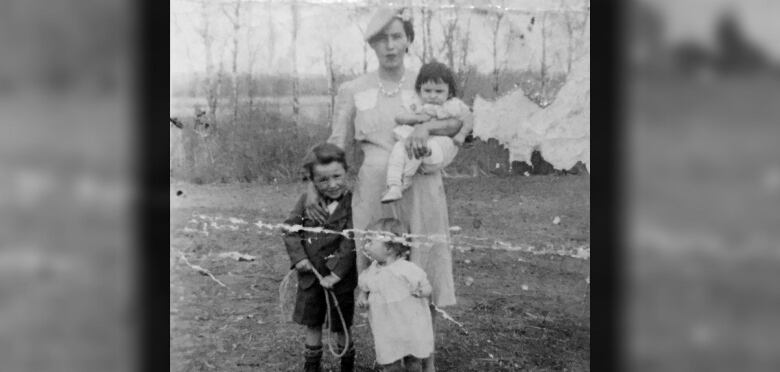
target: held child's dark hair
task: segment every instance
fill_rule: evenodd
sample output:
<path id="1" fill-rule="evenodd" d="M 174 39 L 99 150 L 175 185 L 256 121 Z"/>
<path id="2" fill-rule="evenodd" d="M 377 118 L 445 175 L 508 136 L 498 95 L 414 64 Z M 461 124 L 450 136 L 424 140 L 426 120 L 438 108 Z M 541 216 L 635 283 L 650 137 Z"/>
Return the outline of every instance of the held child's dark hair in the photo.
<path id="1" fill-rule="evenodd" d="M 457 94 L 457 84 L 453 73 L 449 67 L 439 62 L 434 61 L 424 64 L 420 69 L 415 84 L 415 90 L 419 95 L 422 84 L 429 82 L 438 83 L 444 83 L 448 85 L 449 89 L 449 98 L 455 97 Z"/>
<path id="2" fill-rule="evenodd" d="M 411 242 L 409 238 L 404 238 L 402 236 L 407 232 L 400 220 L 393 218 L 383 218 L 376 221 L 369 226 L 368 230 L 373 231 L 379 231 L 389 233 L 398 238 L 402 238 L 404 242 L 396 241 L 398 240 L 390 241 L 385 241 L 384 243 L 386 247 L 400 257 L 408 258 L 411 250 Z"/>
<path id="3" fill-rule="evenodd" d="M 337 162 L 343 165 L 345 171 L 349 170 L 348 169 L 345 152 L 336 145 L 328 143 L 322 143 L 315 146 L 309 150 L 304 158 L 303 164 L 304 180 L 313 180 L 313 169 L 315 165 L 325 165 L 333 162 Z"/>

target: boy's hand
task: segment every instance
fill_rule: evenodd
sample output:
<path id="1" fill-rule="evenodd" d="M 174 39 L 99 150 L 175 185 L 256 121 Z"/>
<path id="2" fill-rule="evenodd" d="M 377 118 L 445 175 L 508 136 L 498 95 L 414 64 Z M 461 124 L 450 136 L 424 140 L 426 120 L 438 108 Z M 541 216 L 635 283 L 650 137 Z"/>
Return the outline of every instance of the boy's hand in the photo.
<path id="1" fill-rule="evenodd" d="M 331 273 L 325 277 L 320 280 L 320 285 L 325 288 L 330 289 L 332 289 L 334 285 L 338 283 L 341 279 L 337 276 L 336 275 Z"/>
<path id="2" fill-rule="evenodd" d="M 315 188 L 313 183 L 309 182 L 306 193 L 306 200 L 304 206 L 304 213 L 307 218 L 313 220 L 318 224 L 323 225 L 326 223 L 328 215 L 327 211 L 320 203 L 320 198 L 318 193 Z"/>
<path id="3" fill-rule="evenodd" d="M 304 259 L 295 264 L 295 268 L 300 272 L 312 271 L 313 267 L 311 263 L 308 259 Z"/>
<path id="4" fill-rule="evenodd" d="M 369 306 L 368 297 L 368 293 L 361 291 L 360 291 L 357 296 L 356 305 L 361 309 L 367 309 Z"/>

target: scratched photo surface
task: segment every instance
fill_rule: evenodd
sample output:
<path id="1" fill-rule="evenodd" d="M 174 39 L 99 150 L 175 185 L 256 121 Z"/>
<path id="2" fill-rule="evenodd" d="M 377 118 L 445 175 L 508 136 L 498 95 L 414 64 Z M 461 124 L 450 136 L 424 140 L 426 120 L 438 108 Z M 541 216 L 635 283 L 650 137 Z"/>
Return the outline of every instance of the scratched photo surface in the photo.
<path id="1" fill-rule="evenodd" d="M 300 167 L 306 150 L 329 137 L 338 86 L 378 67 L 376 56 L 362 38 L 379 2 L 312 2 L 246 1 L 212 2 L 173 0 L 171 4 L 170 99 L 170 370 L 175 371 L 206 370 L 231 371 L 295 371 L 303 368 L 303 327 L 290 321 L 296 285 L 281 233 L 303 227 L 282 225 L 305 188 Z M 435 337 L 437 369 L 445 371 L 590 370 L 590 1 L 519 1 L 454 1 L 408 2 L 416 36 L 405 59 L 406 68 L 415 70 L 435 58 L 453 70 L 460 89 L 458 96 L 474 111 L 474 143 L 462 149 L 443 173 L 450 223 L 450 241 L 457 304 L 438 310 Z M 366 311 L 356 310 L 353 328 L 358 371 L 378 371 Z M 352 184 L 363 155 L 353 147 L 347 149 Z M 338 370 L 338 360 L 325 349 L 324 370 Z M 441 240 L 443 236 L 415 236 L 421 248 Z"/>

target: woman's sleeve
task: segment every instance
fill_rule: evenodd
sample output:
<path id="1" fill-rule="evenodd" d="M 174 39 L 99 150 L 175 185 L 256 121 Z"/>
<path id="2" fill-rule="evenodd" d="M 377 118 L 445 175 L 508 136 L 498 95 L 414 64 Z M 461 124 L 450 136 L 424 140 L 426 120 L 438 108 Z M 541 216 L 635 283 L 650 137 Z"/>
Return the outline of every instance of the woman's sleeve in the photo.
<path id="1" fill-rule="evenodd" d="M 350 82 L 346 82 L 340 85 L 336 98 L 334 114 L 331 126 L 331 134 L 327 141 L 329 143 L 334 144 L 344 150 L 347 150 L 347 145 L 351 143 L 354 139 L 354 122 L 356 107 L 355 109 L 354 98 Z"/>

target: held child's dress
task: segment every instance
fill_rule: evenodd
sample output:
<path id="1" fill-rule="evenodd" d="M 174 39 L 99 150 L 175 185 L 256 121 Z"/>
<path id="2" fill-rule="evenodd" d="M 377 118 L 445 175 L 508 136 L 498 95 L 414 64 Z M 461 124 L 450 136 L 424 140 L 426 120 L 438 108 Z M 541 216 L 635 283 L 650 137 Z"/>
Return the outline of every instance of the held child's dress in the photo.
<path id="1" fill-rule="evenodd" d="M 424 271 L 409 261 L 400 259 L 385 266 L 380 266 L 375 262 L 359 276 L 359 287 L 364 291 L 369 291 L 369 320 L 374 340 L 377 364 L 390 364 L 408 355 L 412 355 L 418 358 L 428 358 L 433 351 L 434 342 L 431 316 L 427 299 L 412 296 L 411 292 L 416 288 L 424 286 L 430 287 Z"/>

